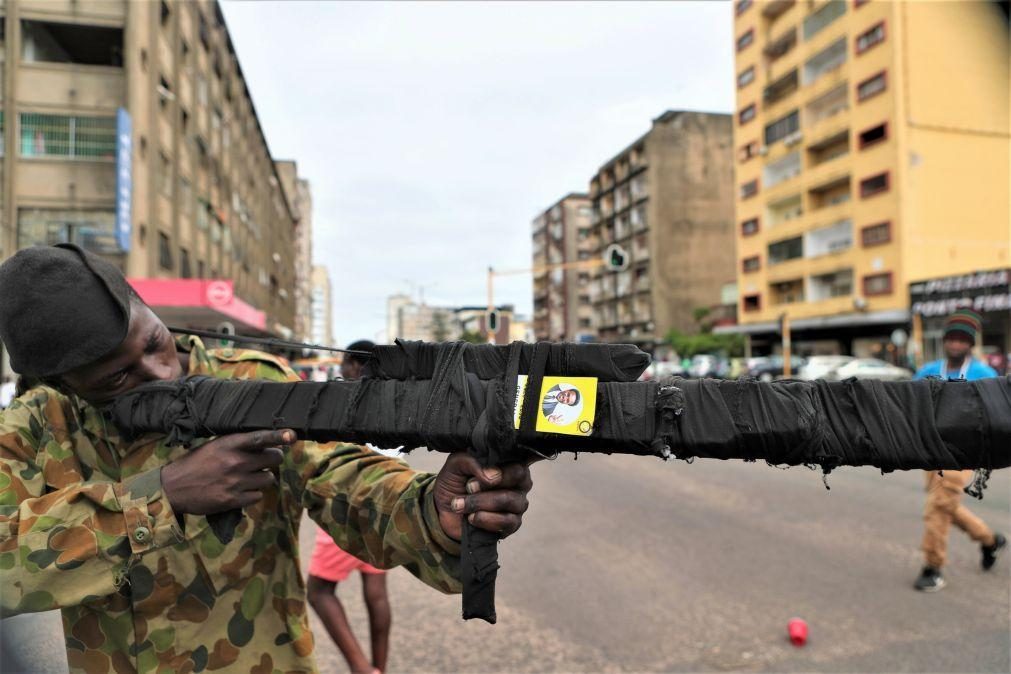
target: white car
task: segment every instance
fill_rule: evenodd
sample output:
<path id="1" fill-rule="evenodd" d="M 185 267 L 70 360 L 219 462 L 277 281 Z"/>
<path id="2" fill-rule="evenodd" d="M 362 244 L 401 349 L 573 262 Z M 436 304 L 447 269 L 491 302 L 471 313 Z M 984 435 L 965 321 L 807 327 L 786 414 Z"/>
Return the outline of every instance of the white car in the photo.
<path id="1" fill-rule="evenodd" d="M 827 374 L 856 359 L 851 356 L 834 355 L 832 356 L 813 356 L 807 359 L 806 363 L 802 366 L 798 374 L 798 378 L 804 380 L 811 380 L 825 378 Z"/>
<path id="2" fill-rule="evenodd" d="M 909 380 L 913 375 L 913 371 L 892 365 L 882 360 L 871 358 L 856 359 L 837 368 L 826 374 L 824 378 L 832 380 L 842 380 L 854 377 L 860 379 L 871 379 L 887 381 Z"/>

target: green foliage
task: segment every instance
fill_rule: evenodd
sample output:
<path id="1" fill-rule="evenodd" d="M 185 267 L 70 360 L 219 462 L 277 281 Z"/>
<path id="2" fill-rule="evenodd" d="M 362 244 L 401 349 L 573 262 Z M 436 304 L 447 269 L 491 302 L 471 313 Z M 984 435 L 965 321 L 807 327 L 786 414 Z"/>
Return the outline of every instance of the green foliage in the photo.
<path id="1" fill-rule="evenodd" d="M 681 358 L 690 358 L 698 354 L 722 354 L 728 357 L 740 357 L 744 355 L 745 339 L 743 335 L 737 334 L 718 335 L 710 333 L 702 333 L 694 335 L 688 335 L 672 329 L 668 334 L 666 340 Z"/>
<path id="2" fill-rule="evenodd" d="M 468 342 L 474 344 L 482 344 L 487 342 L 487 338 L 483 335 L 475 331 L 465 330 L 460 337 L 460 341 Z"/>

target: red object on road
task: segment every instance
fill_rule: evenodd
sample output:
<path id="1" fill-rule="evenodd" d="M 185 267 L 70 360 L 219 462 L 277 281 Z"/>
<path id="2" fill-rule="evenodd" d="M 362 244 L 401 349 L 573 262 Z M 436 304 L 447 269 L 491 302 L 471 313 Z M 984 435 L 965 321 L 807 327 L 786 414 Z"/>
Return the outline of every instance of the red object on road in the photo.
<path id="1" fill-rule="evenodd" d="M 797 647 L 805 646 L 808 636 L 808 628 L 807 624 L 803 619 L 794 617 L 790 619 L 788 623 L 788 632 L 791 643 Z"/>

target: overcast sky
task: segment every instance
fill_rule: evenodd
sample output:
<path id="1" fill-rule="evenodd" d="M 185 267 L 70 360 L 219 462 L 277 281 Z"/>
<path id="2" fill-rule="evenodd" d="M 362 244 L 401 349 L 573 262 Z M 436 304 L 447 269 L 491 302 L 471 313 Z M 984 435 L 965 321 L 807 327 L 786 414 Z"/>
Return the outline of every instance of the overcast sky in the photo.
<path id="1" fill-rule="evenodd" d="M 728 112 L 733 109 L 732 5 L 728 2 L 619 2 L 443 3 L 401 2 L 224 2 L 224 14 L 269 145 L 276 158 L 297 160 L 300 174 L 310 180 L 314 203 L 314 261 L 329 266 L 334 292 L 335 339 L 340 345 L 359 338 L 384 339 L 386 296 L 399 292 L 422 293 L 428 303 L 445 305 L 486 304 L 486 270 L 530 267 L 530 222 L 540 212 L 570 191 L 584 191 L 597 168 L 648 129 L 651 120 L 668 108 Z M 495 299 L 529 315 L 532 305 L 530 277 L 525 275 L 498 280 Z"/>

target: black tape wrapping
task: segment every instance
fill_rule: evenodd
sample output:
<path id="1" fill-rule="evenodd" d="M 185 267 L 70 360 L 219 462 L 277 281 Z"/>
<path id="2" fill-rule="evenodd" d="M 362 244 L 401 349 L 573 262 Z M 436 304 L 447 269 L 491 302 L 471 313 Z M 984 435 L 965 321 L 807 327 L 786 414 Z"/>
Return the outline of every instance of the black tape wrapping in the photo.
<path id="1" fill-rule="evenodd" d="M 466 349 L 445 350 L 431 380 L 366 379 L 359 382 L 295 383 L 220 380 L 201 377 L 143 385 L 118 398 L 108 410 L 112 421 L 128 439 L 148 431 L 168 434 L 169 442 L 185 444 L 202 437 L 282 427 L 296 427 L 303 440 L 369 442 L 380 447 L 427 448 L 439 451 L 470 451 L 483 467 L 530 459 L 530 449 L 545 454 L 569 451 L 728 459 L 761 460 L 777 465 L 817 465 L 827 472 L 838 466 L 874 465 L 884 471 L 915 469 L 981 469 L 973 488 L 981 490 L 988 470 L 1011 465 L 1011 376 L 968 383 L 934 380 L 898 382 L 851 381 L 837 382 L 674 380 L 659 382 L 599 382 L 593 435 L 582 437 L 537 433 L 530 430 L 530 406 L 539 404 L 539 372 L 530 371 L 523 417 L 527 430 L 513 428 L 516 383 L 524 353 L 528 367 L 541 361 L 539 349 L 519 344 L 508 352 L 504 371 L 498 379 L 483 380 L 463 366 Z M 465 525 L 463 579 L 475 592 L 465 594 L 465 615 L 494 621 L 494 584 L 498 565 L 495 538 Z M 212 525 L 221 540 L 230 540 L 237 514 L 224 514 Z"/>

